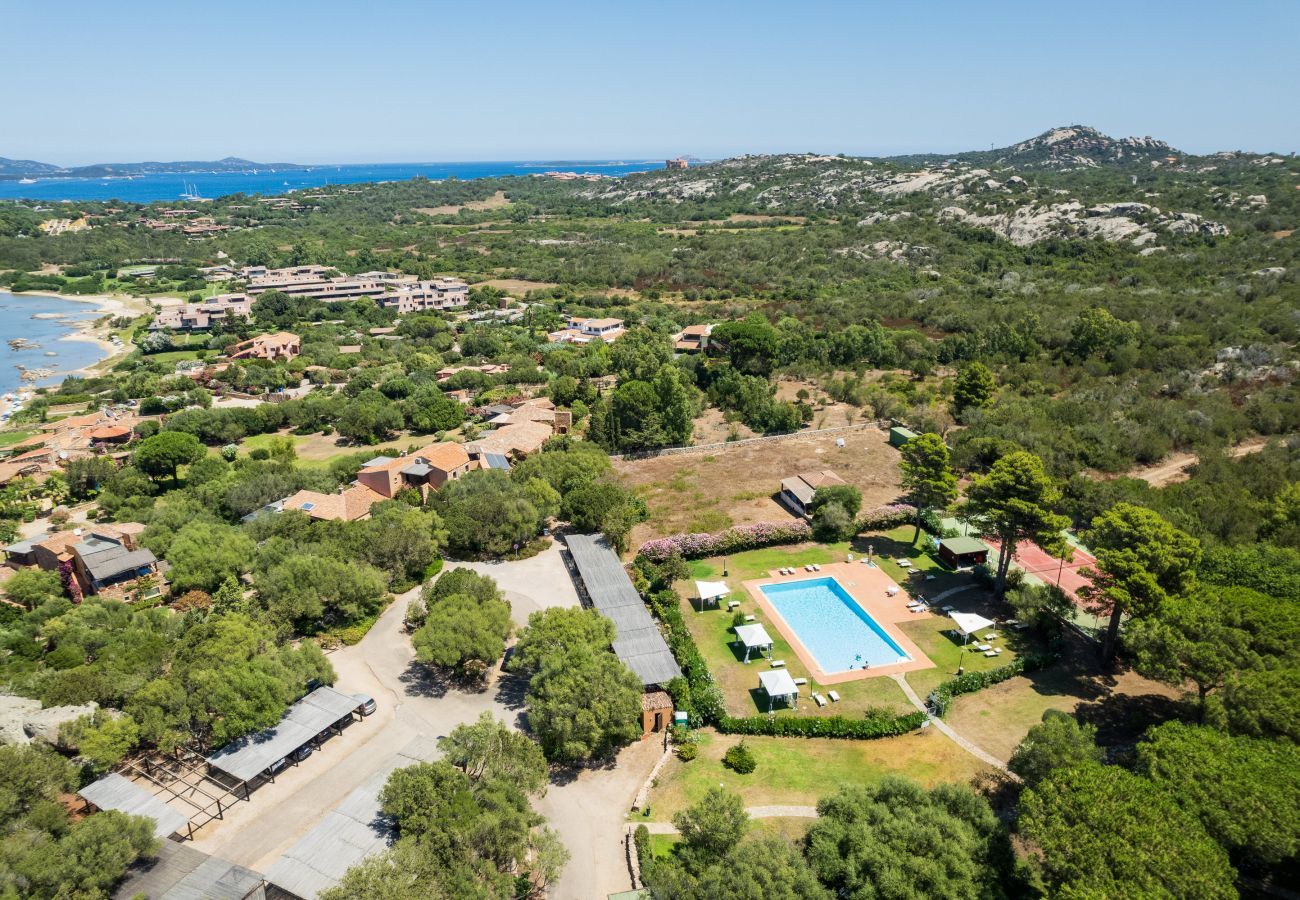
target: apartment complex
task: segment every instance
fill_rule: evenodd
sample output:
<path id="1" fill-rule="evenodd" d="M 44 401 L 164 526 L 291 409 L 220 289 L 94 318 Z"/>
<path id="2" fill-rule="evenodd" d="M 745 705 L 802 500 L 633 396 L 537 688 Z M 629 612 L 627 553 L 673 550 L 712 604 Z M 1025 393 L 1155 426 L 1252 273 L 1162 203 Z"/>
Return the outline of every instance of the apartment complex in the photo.
<path id="1" fill-rule="evenodd" d="M 297 297 L 304 297 L 323 302 L 335 302 L 369 298 L 400 313 L 460 308 L 469 305 L 468 284 L 457 279 L 442 276 L 431 280 L 418 280 L 412 277 L 384 271 L 365 272 L 352 276 L 330 276 L 331 269 L 323 266 L 311 265 L 270 270 L 263 266 L 244 267 L 239 274 L 248 281 L 247 293 L 254 297 L 270 290 Z"/>
<path id="2" fill-rule="evenodd" d="M 590 318 L 570 317 L 566 328 L 550 333 L 547 338 L 553 343 L 566 343 L 585 344 L 597 340 L 612 343 L 625 332 L 624 320 L 613 318 Z"/>
<path id="3" fill-rule="evenodd" d="M 251 299 L 245 294 L 233 293 L 219 295 L 213 298 L 196 303 L 188 303 L 175 307 L 166 308 L 159 312 L 151 326 L 151 330 L 171 329 L 176 330 L 198 330 L 210 328 L 213 323 L 236 318 L 248 319 L 251 315 Z"/>

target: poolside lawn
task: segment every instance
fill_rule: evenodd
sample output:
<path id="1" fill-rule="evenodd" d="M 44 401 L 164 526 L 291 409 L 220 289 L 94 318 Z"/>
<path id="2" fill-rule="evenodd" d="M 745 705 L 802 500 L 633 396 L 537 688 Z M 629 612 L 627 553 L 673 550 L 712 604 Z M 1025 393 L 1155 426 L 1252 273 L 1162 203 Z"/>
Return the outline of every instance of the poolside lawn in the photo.
<path id="1" fill-rule="evenodd" d="M 673 814 L 702 798 L 709 788 L 720 785 L 740 794 L 746 807 L 765 805 L 815 805 L 818 799 L 835 792 L 842 784 L 872 784 L 887 774 L 900 774 L 928 786 L 941 782 L 967 783 L 984 765 L 933 728 L 897 737 L 863 741 L 797 738 L 752 737 L 743 738 L 757 760 L 756 771 L 742 776 L 720 764 L 726 750 L 743 739 L 739 736 L 721 735 L 707 728 L 696 733 L 701 742 L 697 759 L 684 763 L 674 758 L 664 767 L 650 796 L 651 821 L 670 821 Z"/>
<path id="2" fill-rule="evenodd" d="M 1005 610 L 993 608 L 989 592 L 975 586 L 971 575 L 949 571 L 925 552 L 925 533 L 917 545 L 910 544 L 913 529 L 909 526 L 860 537 L 851 544 L 810 544 L 765 548 L 729 556 L 722 558 L 703 559 L 690 562 L 692 579 L 727 581 L 742 613 L 755 615 L 773 640 L 772 659 L 783 659 L 793 678 L 809 678 L 809 687 L 826 692 L 806 669 L 783 636 L 743 586 L 743 581 L 763 577 L 771 570 L 786 566 L 801 567 L 809 563 L 824 564 L 844 560 L 849 552 L 861 559 L 870 544 L 882 570 L 911 593 L 932 598 L 954 587 L 967 588 L 943 603 L 993 618 L 1006 615 Z M 697 600 L 685 599 L 681 610 L 695 640 L 724 693 L 729 713 L 738 716 L 767 712 L 767 697 L 758 689 L 758 672 L 768 669 L 766 660 L 756 659 L 747 664 L 733 644 L 732 616 L 723 605 L 699 611 Z M 955 627 L 950 618 L 937 614 L 898 625 L 936 666 L 908 673 L 905 677 L 922 698 L 940 682 L 954 676 L 959 663 L 968 671 L 980 671 L 1004 665 L 1032 646 L 1027 636 L 1014 630 L 1002 632 L 994 645 L 1005 648 L 1000 656 L 989 658 L 968 648 L 963 656 L 960 641 L 949 633 Z M 833 685 L 842 701 L 818 708 L 805 688 L 795 709 L 777 706 L 776 715 L 859 715 L 869 706 L 885 706 L 904 713 L 912 708 L 893 679 L 884 675 Z M 911 578 L 893 559 L 906 556 L 923 575 Z M 685 581 L 677 585 L 680 596 L 694 598 L 694 585 Z M 934 574 L 934 581 L 924 579 L 925 574 Z"/>

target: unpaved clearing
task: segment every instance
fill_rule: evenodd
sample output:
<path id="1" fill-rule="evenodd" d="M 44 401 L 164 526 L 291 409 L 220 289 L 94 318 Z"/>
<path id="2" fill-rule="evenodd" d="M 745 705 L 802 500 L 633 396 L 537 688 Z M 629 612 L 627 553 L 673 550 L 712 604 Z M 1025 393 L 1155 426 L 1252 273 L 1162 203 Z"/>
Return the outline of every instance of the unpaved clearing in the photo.
<path id="1" fill-rule="evenodd" d="M 801 472 L 831 469 L 862 492 L 864 510 L 900 499 L 897 451 L 888 445 L 886 433 L 872 427 L 850 432 L 808 433 L 790 438 L 737 445 L 691 453 L 613 462 L 621 481 L 645 499 L 650 510 L 650 519 L 635 528 L 628 545 L 634 549 L 650 538 L 686 531 L 717 531 L 730 525 L 791 519 L 793 515 L 775 499 L 781 479 Z M 835 440 L 844 439 L 845 447 L 838 447 Z"/>
<path id="2" fill-rule="evenodd" d="M 559 286 L 555 283 L 505 278 L 500 278 L 480 282 L 473 286 L 483 286 L 495 288 L 505 291 L 509 295 L 522 299 L 531 291 L 545 290 Z"/>
<path id="3" fill-rule="evenodd" d="M 446 205 L 434 207 L 416 208 L 415 212 L 432 216 L 455 215 L 464 209 L 475 211 L 488 210 L 501 208 L 509 205 L 511 201 L 507 198 L 504 191 L 497 191 L 492 197 L 484 200 L 474 201 L 459 205 Z"/>
<path id="4" fill-rule="evenodd" d="M 1162 487 L 1188 480 L 1190 476 L 1190 469 L 1200 461 L 1195 453 L 1179 453 L 1171 455 L 1156 465 L 1137 468 L 1124 473 L 1125 477 L 1135 478 L 1145 481 L 1154 487 Z M 1245 441 L 1227 450 L 1229 457 L 1237 458 L 1260 451 L 1268 444 L 1269 438 L 1260 437 Z"/>

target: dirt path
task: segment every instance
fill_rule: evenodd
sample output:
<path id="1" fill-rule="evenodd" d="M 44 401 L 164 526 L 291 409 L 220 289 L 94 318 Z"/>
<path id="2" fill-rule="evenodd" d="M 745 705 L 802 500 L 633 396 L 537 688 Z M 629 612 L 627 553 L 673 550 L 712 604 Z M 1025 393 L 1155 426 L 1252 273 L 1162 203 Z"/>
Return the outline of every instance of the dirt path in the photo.
<path id="1" fill-rule="evenodd" d="M 1162 487 L 1187 480 L 1190 476 L 1189 469 L 1200 461 L 1195 453 L 1179 453 L 1169 456 L 1156 465 L 1136 468 L 1123 474 L 1127 477 L 1143 480 L 1155 487 Z M 1259 437 L 1248 440 L 1229 448 L 1227 452 L 1230 457 L 1237 458 L 1261 451 L 1268 444 L 1269 438 Z"/>

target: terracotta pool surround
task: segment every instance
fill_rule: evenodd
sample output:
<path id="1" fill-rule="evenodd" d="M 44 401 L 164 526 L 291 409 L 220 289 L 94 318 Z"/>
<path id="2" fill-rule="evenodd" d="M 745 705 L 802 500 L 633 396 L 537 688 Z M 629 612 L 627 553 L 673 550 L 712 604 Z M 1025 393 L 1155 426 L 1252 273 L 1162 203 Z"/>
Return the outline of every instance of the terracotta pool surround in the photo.
<path id="1" fill-rule="evenodd" d="M 852 681 L 935 667 L 933 663 L 897 625 L 901 622 L 930 618 L 930 612 L 912 612 L 906 608 L 912 597 L 879 568 L 859 562 L 849 563 L 822 564 L 820 571 L 808 572 L 800 568 L 794 575 L 781 575 L 774 569 L 767 578 L 744 581 L 743 584 L 763 612 L 788 642 L 813 679 L 820 685 L 835 685 Z M 760 588 L 766 585 L 797 582 L 833 577 L 856 604 L 874 620 L 912 659 L 906 661 L 863 669 L 827 673 L 821 669 L 814 656 L 775 609 Z M 899 588 L 892 598 L 886 594 L 890 587 Z"/>

